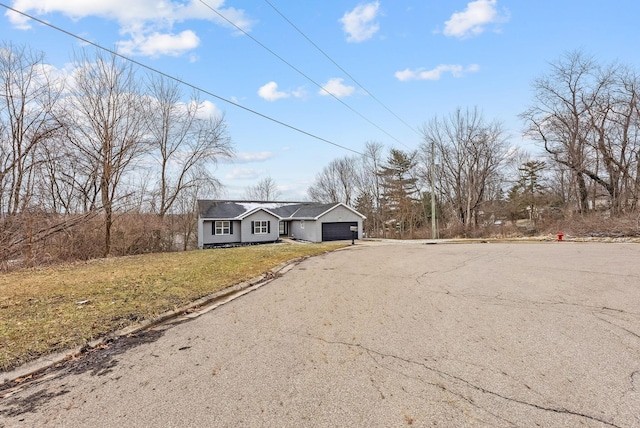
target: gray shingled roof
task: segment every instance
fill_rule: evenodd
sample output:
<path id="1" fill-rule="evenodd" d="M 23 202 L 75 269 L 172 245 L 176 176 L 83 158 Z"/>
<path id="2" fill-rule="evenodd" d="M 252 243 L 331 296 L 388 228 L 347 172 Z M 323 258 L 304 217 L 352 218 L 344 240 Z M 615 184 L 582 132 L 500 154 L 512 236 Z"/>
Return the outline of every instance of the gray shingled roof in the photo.
<path id="1" fill-rule="evenodd" d="M 339 204 L 335 203 L 329 204 L 309 203 L 301 204 L 297 206 L 298 209 L 292 214 L 291 218 L 315 218 L 319 216 L 330 209 Z"/>
<path id="2" fill-rule="evenodd" d="M 198 213 L 201 218 L 218 219 L 235 219 L 252 210 L 258 208 L 262 208 L 284 219 L 307 219 L 316 218 L 339 204 L 335 203 L 326 204 L 309 202 L 266 202 L 244 201 L 201 200 L 198 200 Z"/>
<path id="3" fill-rule="evenodd" d="M 247 211 L 244 206 L 232 201 L 204 200 L 198 200 L 198 210 L 199 216 L 203 218 L 224 219 L 230 219 L 238 217 Z"/>
<path id="4" fill-rule="evenodd" d="M 301 205 L 297 203 L 293 203 L 291 204 L 287 204 L 271 210 L 273 212 L 283 218 L 288 218 L 298 210 L 300 206 Z"/>

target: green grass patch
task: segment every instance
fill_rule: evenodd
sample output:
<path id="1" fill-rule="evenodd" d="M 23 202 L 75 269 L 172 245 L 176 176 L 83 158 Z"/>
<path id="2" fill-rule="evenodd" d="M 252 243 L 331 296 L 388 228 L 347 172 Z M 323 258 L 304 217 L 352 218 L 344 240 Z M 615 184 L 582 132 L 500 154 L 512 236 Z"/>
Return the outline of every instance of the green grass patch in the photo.
<path id="1" fill-rule="evenodd" d="M 278 244 L 211 250 L 156 254 L 96 260 L 84 263 L 14 272 L 0 275 L 0 370 L 5 371 L 44 355 L 82 345 L 89 341 L 137 322 L 183 306 L 197 299 L 257 276 L 288 260 L 315 255 L 343 247 L 344 243 L 332 244 Z"/>

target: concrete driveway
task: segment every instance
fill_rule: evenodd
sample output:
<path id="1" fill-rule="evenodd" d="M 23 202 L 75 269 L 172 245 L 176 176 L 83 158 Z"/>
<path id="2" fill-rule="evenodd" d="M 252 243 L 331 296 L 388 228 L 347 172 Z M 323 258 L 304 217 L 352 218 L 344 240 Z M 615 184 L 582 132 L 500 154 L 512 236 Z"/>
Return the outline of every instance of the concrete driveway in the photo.
<path id="1" fill-rule="evenodd" d="M 453 427 L 481 426 L 488 427 L 640 427 L 640 244 L 543 243 L 471 244 L 417 244 L 361 243 L 348 249 L 306 260 L 280 278 L 251 293 L 191 320 L 163 326 L 86 358 L 6 396 L 0 402 L 0 426 L 183 427 L 370 427 L 432 426 Z"/>

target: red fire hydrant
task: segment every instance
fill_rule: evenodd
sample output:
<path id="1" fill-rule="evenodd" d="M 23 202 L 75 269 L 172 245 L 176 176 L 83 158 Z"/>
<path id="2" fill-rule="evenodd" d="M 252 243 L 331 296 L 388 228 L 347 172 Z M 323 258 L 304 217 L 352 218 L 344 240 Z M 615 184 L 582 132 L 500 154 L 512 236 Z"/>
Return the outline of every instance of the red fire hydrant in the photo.
<path id="1" fill-rule="evenodd" d="M 558 242 L 563 241 L 563 236 L 564 236 L 563 232 L 559 231 L 557 234 Z"/>

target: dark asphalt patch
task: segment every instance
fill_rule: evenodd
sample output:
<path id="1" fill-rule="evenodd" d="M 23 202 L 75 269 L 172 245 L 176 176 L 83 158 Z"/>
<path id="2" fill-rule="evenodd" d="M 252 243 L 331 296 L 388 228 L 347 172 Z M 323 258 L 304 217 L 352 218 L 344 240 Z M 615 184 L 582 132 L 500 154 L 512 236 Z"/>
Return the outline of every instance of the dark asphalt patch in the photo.
<path id="1" fill-rule="evenodd" d="M 5 398 L 0 398 L 3 409 L 0 411 L 0 415 L 14 417 L 26 413 L 33 412 L 39 407 L 53 398 L 68 393 L 68 389 L 55 392 L 50 392 L 46 389 L 25 397 L 11 397 L 15 392 L 29 388 L 52 378 L 61 378 L 71 374 L 81 374 L 89 371 L 92 376 L 103 376 L 111 372 L 118 363 L 117 356 L 137 346 L 154 342 L 164 335 L 165 329 L 152 329 L 108 340 L 93 347 L 84 347 L 80 353 L 72 356 L 60 363 L 32 374 L 25 378 L 16 379 L 0 386 L 0 392 Z"/>

